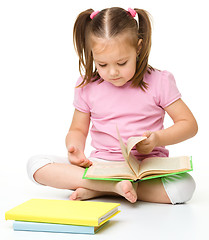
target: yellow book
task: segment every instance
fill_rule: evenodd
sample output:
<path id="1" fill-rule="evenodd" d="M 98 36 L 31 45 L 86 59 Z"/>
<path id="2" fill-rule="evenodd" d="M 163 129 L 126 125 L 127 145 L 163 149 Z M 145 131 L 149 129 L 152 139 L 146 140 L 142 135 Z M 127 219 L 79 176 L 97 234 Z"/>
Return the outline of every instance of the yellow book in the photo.
<path id="1" fill-rule="evenodd" d="M 12 220 L 25 221 L 36 222 L 49 223 L 66 224 L 86 226 L 99 226 L 103 224 L 118 213 L 120 212 L 118 208 L 120 204 L 118 203 L 101 202 L 79 201 L 60 200 L 42 199 L 32 199 L 17 206 L 10 210 L 5 213 L 5 220 Z"/>

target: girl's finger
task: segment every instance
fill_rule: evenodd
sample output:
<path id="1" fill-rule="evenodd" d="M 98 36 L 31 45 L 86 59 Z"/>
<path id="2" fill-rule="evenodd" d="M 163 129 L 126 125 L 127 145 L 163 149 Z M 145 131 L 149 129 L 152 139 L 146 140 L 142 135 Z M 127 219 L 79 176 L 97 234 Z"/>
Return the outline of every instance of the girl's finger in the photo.
<path id="1" fill-rule="evenodd" d="M 145 131 L 147 132 L 143 133 L 143 136 L 147 136 L 145 137 L 149 138 L 152 132 L 150 131 Z M 145 141 L 146 141 L 146 140 L 145 139 Z"/>

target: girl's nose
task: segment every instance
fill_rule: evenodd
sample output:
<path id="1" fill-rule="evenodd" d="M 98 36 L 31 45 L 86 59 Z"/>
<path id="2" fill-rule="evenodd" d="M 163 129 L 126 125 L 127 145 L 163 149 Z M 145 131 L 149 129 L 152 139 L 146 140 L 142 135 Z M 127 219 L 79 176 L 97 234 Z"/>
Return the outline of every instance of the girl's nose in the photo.
<path id="1" fill-rule="evenodd" d="M 112 77 L 117 76 L 118 76 L 119 72 L 117 68 L 115 67 L 111 67 L 110 70 L 109 74 L 110 72 L 110 76 L 114 76 Z"/>

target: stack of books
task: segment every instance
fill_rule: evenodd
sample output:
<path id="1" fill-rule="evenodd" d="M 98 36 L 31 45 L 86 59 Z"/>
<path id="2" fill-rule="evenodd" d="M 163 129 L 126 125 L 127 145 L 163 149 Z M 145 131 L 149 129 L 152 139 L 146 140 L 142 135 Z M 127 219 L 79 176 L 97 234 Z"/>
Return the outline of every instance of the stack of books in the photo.
<path id="1" fill-rule="evenodd" d="M 13 208 L 5 213 L 5 220 L 14 220 L 13 225 L 13 229 L 19 231 L 33 231 L 67 233 L 73 233 L 94 234 L 100 230 L 110 219 L 120 212 L 118 208 L 120 204 L 118 203 L 101 202 L 79 201 L 60 200 L 44 199 L 32 199 Z"/>

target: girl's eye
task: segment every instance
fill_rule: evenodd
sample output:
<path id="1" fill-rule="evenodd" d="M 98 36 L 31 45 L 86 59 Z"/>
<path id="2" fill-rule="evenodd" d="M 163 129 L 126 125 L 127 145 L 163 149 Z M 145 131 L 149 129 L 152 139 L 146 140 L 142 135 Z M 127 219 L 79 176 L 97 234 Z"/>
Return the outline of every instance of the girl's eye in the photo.
<path id="1" fill-rule="evenodd" d="M 120 63 L 120 65 L 118 62 L 119 67 L 120 66 L 124 66 L 127 62 L 126 60 L 124 63 Z"/>
<path id="2" fill-rule="evenodd" d="M 118 66 L 123 66 L 128 62 L 126 61 L 123 63 L 118 63 Z M 99 64 L 100 67 L 106 67 L 108 65 L 106 64 Z"/>
<path id="3" fill-rule="evenodd" d="M 99 64 L 100 67 L 106 67 L 108 65 L 106 64 Z"/>

